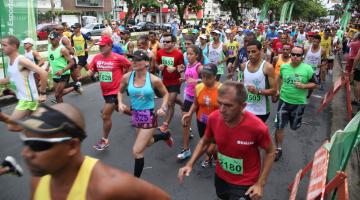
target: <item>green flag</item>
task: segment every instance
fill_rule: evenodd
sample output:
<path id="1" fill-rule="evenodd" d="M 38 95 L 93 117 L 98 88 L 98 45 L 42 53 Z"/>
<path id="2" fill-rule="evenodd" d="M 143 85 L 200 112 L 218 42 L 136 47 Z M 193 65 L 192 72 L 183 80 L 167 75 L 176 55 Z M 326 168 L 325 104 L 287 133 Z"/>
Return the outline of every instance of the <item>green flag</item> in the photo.
<path id="1" fill-rule="evenodd" d="M 290 2 L 286 2 L 285 4 L 284 2 L 281 12 L 280 21 L 279 19 L 280 24 L 286 23 L 285 22 L 286 15 L 290 4 Z"/>
<path id="2" fill-rule="evenodd" d="M 345 11 L 340 21 L 340 25 L 342 30 L 345 30 L 351 18 L 351 12 L 350 14 L 349 9 L 351 5 L 351 0 L 347 3 L 345 10 Z"/>
<path id="3" fill-rule="evenodd" d="M 292 2 L 289 9 L 289 13 L 288 11 L 289 15 L 288 13 L 287 23 L 291 22 L 293 7 L 294 9 L 295 2 Z"/>
<path id="4" fill-rule="evenodd" d="M 36 39 L 36 8 L 37 0 L 26 0 L 28 1 L 20 0 L 3 0 L 0 4 L 0 10 L 1 14 L 0 19 L 0 32 L 1 30 L 0 39 L 1 39 L 5 36 L 9 35 L 13 35 L 17 37 L 20 41 L 28 37 L 32 37 L 30 38 Z M 4 74 L 6 77 L 6 67 L 7 61 L 6 56 L 2 55 Z M 21 45 L 20 53 L 24 53 L 23 45 Z"/>
<path id="5" fill-rule="evenodd" d="M 264 20 L 268 14 L 269 5 L 268 1 L 264 1 L 266 2 L 264 3 L 262 8 L 261 11 L 259 18 L 259 21 L 264 21 Z"/>

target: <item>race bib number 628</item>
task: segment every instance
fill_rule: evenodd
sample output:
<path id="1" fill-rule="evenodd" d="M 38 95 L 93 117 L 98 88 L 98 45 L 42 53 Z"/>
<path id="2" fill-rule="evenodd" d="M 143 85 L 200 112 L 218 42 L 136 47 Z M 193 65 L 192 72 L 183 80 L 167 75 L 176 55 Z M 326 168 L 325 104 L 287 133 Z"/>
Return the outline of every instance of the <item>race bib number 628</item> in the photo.
<path id="1" fill-rule="evenodd" d="M 112 72 L 101 72 L 100 70 L 99 75 L 99 80 L 102 82 L 112 82 Z"/>

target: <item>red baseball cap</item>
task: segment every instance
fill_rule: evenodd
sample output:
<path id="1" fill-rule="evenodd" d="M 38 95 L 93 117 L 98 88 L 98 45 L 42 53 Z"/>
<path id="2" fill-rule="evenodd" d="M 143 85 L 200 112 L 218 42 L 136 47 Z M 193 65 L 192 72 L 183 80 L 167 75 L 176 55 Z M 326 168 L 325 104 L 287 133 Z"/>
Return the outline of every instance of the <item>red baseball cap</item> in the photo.
<path id="1" fill-rule="evenodd" d="M 102 36 L 98 42 L 96 44 L 100 46 L 104 46 L 110 44 L 112 45 L 113 44 L 113 40 L 109 36 L 105 35 L 106 36 Z"/>
<path id="2" fill-rule="evenodd" d="M 314 36 L 316 34 L 313 32 L 308 32 L 307 35 L 310 36 Z"/>

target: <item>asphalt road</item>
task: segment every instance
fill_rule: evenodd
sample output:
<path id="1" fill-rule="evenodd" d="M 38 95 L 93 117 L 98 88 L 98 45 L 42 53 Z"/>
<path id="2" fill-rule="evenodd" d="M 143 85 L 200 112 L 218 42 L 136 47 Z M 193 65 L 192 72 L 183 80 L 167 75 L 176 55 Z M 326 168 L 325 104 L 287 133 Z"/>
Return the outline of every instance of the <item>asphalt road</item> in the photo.
<path id="1" fill-rule="evenodd" d="M 308 163 L 312 158 L 315 151 L 329 135 L 330 129 L 331 110 L 327 108 L 321 113 L 315 113 L 320 101 L 319 96 L 325 92 L 315 91 L 306 109 L 303 119 L 303 126 L 295 132 L 287 128 L 282 160 L 274 164 L 266 185 L 264 200 L 287 200 L 289 196 L 287 189 L 288 184 L 293 180 L 297 171 Z M 170 126 L 173 131 L 175 143 L 171 149 L 163 142 L 159 142 L 147 149 L 145 155 L 145 167 L 141 178 L 146 180 L 160 187 L 171 195 L 175 200 L 211 200 L 216 199 L 215 190 L 213 184 L 214 167 L 206 169 L 201 168 L 199 160 L 193 171 L 191 176 L 186 178 L 184 186 L 179 184 L 177 178 L 178 169 L 185 164 L 176 160 L 176 155 L 181 150 L 182 136 L 180 122 L 180 110 L 177 106 L 174 119 Z M 83 153 L 97 158 L 105 163 L 128 172 L 132 174 L 134 162 L 131 151 L 135 137 L 134 130 L 130 125 L 130 118 L 120 113 L 113 113 L 113 127 L 110 136 L 111 145 L 108 150 L 101 152 L 96 151 L 91 147 L 102 136 L 102 120 L 100 116 L 100 111 L 104 102 L 101 95 L 99 84 L 95 83 L 84 87 L 85 93 L 80 96 L 74 93 L 65 96 L 65 102 L 78 106 L 83 112 L 86 119 L 88 137 L 84 141 L 82 147 Z M 0 200 L 20 200 L 29 198 L 29 172 L 25 168 L 25 175 L 20 178 L 8 175 L 0 176 Z M 17 134 L 8 132 L 4 124 L 0 122 L 0 155 L 2 159 L 7 155 L 12 155 L 25 167 L 21 154 L 22 145 Z M 274 130 L 274 118 L 277 104 L 271 104 L 271 115 L 267 122 L 273 136 Z M 298 192 L 298 199 L 305 199 L 308 184 L 304 181 Z M 192 150 L 199 139 L 196 125 L 192 125 L 195 137 L 191 142 Z M 1 108 L 4 112 L 11 113 L 15 105 Z M 158 104 L 162 100 L 156 99 Z"/>

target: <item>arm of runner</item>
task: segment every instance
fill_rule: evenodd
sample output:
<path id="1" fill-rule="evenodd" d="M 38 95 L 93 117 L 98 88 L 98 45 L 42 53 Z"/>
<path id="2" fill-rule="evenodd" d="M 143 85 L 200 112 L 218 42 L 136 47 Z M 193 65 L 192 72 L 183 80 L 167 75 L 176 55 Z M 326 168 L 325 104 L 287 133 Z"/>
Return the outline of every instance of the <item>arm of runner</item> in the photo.
<path id="1" fill-rule="evenodd" d="M 9 81 L 9 77 L 5 77 L 5 78 L 0 79 L 0 84 L 3 85 L 7 84 L 11 81 Z"/>
<path id="2" fill-rule="evenodd" d="M 211 139 L 210 139 L 204 135 L 200 140 L 197 145 L 195 149 L 193 154 L 190 159 L 185 166 L 179 169 L 178 176 L 181 185 L 183 183 L 184 177 L 185 176 L 189 176 L 192 170 L 192 168 L 194 164 L 206 151 L 211 143 Z"/>
<path id="3" fill-rule="evenodd" d="M 69 52 L 66 48 L 62 48 L 61 51 L 61 55 L 67 60 L 68 64 L 65 68 L 61 70 L 56 72 L 57 77 L 58 76 L 62 76 L 60 75 L 62 74 L 66 71 L 70 69 L 72 69 L 70 68 L 74 65 L 74 61 L 71 57 Z"/>
<path id="4" fill-rule="evenodd" d="M 84 38 L 88 41 L 89 41 L 90 44 L 87 49 L 84 50 L 87 52 L 93 47 L 95 43 L 94 39 L 93 39 L 90 37 L 86 38 Z"/>
<path id="5" fill-rule="evenodd" d="M 129 72 L 124 75 L 123 76 L 123 77 L 121 81 L 119 91 L 117 97 L 118 98 L 119 110 L 123 112 L 123 113 L 127 111 L 128 109 L 128 108 L 123 102 L 123 98 L 122 94 L 127 90 L 128 84 L 128 80 L 130 76 L 131 72 Z"/>
<path id="6" fill-rule="evenodd" d="M 273 65 L 269 64 L 271 63 L 266 62 L 264 70 L 264 73 L 267 75 L 269 83 L 269 88 L 264 90 L 257 91 L 257 93 L 262 95 L 269 96 L 275 95 L 277 90 L 276 81 L 275 71 Z"/>
<path id="7" fill-rule="evenodd" d="M 227 62 L 228 58 L 229 60 L 228 49 L 227 47 L 224 43 L 222 47 L 224 56 L 225 56 L 223 61 L 226 62 Z"/>
<path id="8" fill-rule="evenodd" d="M 163 116 L 166 114 L 168 106 L 169 94 L 166 88 L 162 82 L 160 78 L 156 77 L 156 76 L 151 74 L 151 79 L 153 83 L 154 89 L 158 90 L 162 95 L 163 96 L 163 100 L 160 108 L 157 112 L 158 115 Z"/>
<path id="9" fill-rule="evenodd" d="M 91 77 L 93 77 L 95 73 L 95 72 L 90 69 L 89 69 L 86 74 L 82 75 L 79 77 L 78 76 L 78 81 Z"/>
<path id="10" fill-rule="evenodd" d="M 39 53 L 40 52 L 34 51 L 33 50 L 33 55 L 36 60 L 38 61 L 37 65 L 41 67 L 43 65 L 44 65 L 45 62 L 44 61 L 41 57 Z"/>
<path id="11" fill-rule="evenodd" d="M 188 126 L 188 125 L 191 120 L 193 112 L 194 114 L 198 109 L 198 105 L 196 92 L 195 94 L 194 103 L 192 104 L 190 109 L 187 113 L 183 114 L 182 119 L 182 123 L 184 126 Z"/>
<path id="12" fill-rule="evenodd" d="M 278 60 L 278 56 L 275 56 L 273 59 L 273 63 L 272 64 L 275 69 L 276 64 Z"/>
<path id="13" fill-rule="evenodd" d="M 74 55 L 75 52 L 73 47 L 72 47 L 71 43 L 69 39 L 64 39 L 66 40 L 62 40 L 63 47 L 64 45 L 68 50 L 71 55 Z"/>
<path id="14" fill-rule="evenodd" d="M 266 181 L 269 174 L 274 161 L 275 155 L 275 147 L 273 143 L 271 141 L 268 147 L 269 148 L 264 149 L 265 151 L 265 155 L 263 159 L 263 165 L 261 173 L 259 178 L 257 182 L 247 190 L 246 195 L 249 195 L 252 200 L 254 199 L 257 200 L 262 198 Z"/>
<path id="15" fill-rule="evenodd" d="M 40 95 L 39 100 L 43 101 L 44 100 L 46 99 L 46 95 L 42 95 L 41 95 L 42 94 L 44 94 L 46 91 L 47 86 L 48 74 L 45 70 L 33 63 L 29 60 L 23 57 L 22 56 L 19 60 L 20 65 L 24 66 L 26 68 L 31 71 L 35 72 L 35 73 L 39 74 L 40 78 L 40 85 L 39 92 L 41 93 Z"/>
<path id="16" fill-rule="evenodd" d="M 313 74 L 309 81 L 307 82 L 309 83 L 304 84 L 300 82 L 299 81 L 295 82 L 295 86 L 300 89 L 313 89 L 317 87 L 317 85 L 315 79 L 315 74 Z"/>
<path id="17" fill-rule="evenodd" d="M 133 42 L 129 42 L 128 47 L 128 54 L 133 54 L 134 49 L 134 45 Z"/>

